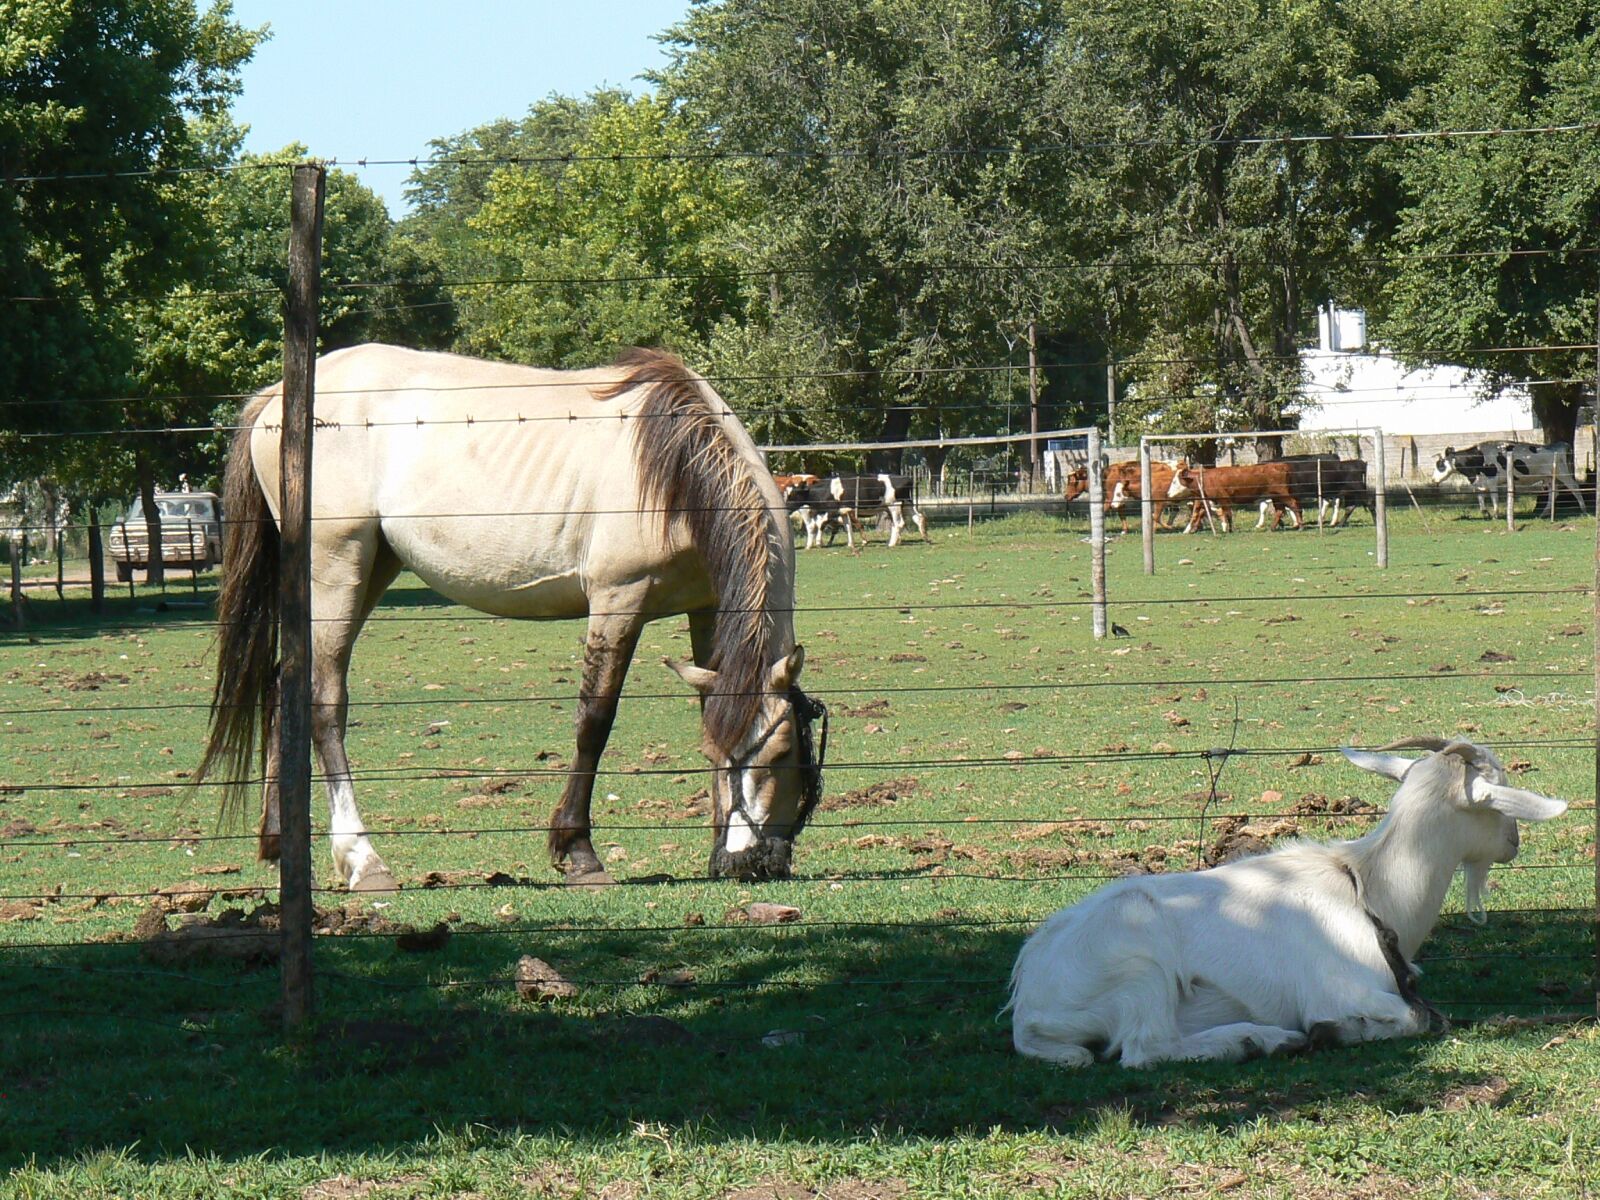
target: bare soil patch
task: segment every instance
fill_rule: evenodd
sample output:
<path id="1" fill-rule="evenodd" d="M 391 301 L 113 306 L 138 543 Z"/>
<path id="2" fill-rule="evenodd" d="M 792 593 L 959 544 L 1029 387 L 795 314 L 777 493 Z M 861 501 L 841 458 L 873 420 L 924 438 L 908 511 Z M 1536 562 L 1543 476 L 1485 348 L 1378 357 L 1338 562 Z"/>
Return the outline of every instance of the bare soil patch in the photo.
<path id="1" fill-rule="evenodd" d="M 1225 816 L 1218 819 L 1212 843 L 1206 854 L 1207 865 L 1220 865 L 1239 858 L 1268 851 L 1278 839 L 1299 835 L 1299 825 L 1293 820 L 1281 818 L 1252 822 L 1241 816 Z"/>
<path id="2" fill-rule="evenodd" d="M 862 788 L 854 789 L 839 795 L 825 797 L 819 806 L 823 811 L 832 811 L 854 807 L 888 807 L 915 793 L 919 785 L 916 777 L 902 777 L 877 782 Z"/>
<path id="3" fill-rule="evenodd" d="M 890 701 L 885 698 L 871 700 L 861 705 L 853 707 L 845 707 L 841 709 L 842 716 L 857 718 L 887 716 L 890 712 Z"/>
<path id="4" fill-rule="evenodd" d="M 1459 1084 L 1446 1090 L 1440 1097 L 1436 1107 L 1445 1111 L 1460 1111 L 1476 1106 L 1498 1108 L 1509 1102 L 1512 1086 L 1503 1076 L 1495 1075 L 1479 1082 Z"/>

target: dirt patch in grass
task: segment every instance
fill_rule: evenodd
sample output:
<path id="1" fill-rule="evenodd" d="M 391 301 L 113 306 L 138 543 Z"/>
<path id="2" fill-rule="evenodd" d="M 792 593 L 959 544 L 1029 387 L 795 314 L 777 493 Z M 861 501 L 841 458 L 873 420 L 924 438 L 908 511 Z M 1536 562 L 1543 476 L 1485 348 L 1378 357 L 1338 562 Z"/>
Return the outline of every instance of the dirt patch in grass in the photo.
<path id="1" fill-rule="evenodd" d="M 859 706 L 841 708 L 842 716 L 853 718 L 876 717 L 889 715 L 890 711 L 890 703 L 888 699 L 881 698 L 872 700 Z"/>
<path id="2" fill-rule="evenodd" d="M 1108 874 L 1119 875 L 1163 873 L 1168 870 L 1184 870 L 1193 865 L 1193 843 L 1181 843 L 1175 847 L 1153 845 L 1142 848 L 1113 849 L 1109 850 L 1032 848 L 1008 850 L 1003 855 L 1015 870 L 1053 872 L 1078 867 L 1096 868 Z"/>
<path id="3" fill-rule="evenodd" d="M 1376 813 L 1375 805 L 1354 796 L 1331 798 L 1323 794 L 1309 793 L 1296 802 L 1291 811 L 1296 815 L 1304 816 L 1319 815 L 1362 815 Z"/>
<path id="4" fill-rule="evenodd" d="M 1295 821 L 1283 818 L 1252 822 L 1241 816 L 1225 816 L 1218 819 L 1212 843 L 1206 854 L 1206 863 L 1214 866 L 1268 850 L 1277 840 L 1298 835 L 1300 827 Z"/>
<path id="5" fill-rule="evenodd" d="M 785 1181 L 770 1181 L 724 1193 L 720 1200 L 898 1200 L 910 1194 L 909 1185 L 903 1180 L 891 1178 L 883 1180 L 844 1179 L 825 1183 L 816 1188 Z"/>
<path id="6" fill-rule="evenodd" d="M 825 812 L 855 807 L 883 807 L 895 805 L 899 800 L 913 795 L 919 788 L 918 780 L 914 777 L 901 777 L 877 782 L 866 787 L 851 790 L 836 796 L 825 797 L 820 806 Z"/>
<path id="7" fill-rule="evenodd" d="M 1498 1108 L 1509 1102 L 1512 1085 L 1502 1076 L 1496 1075 L 1478 1082 L 1458 1084 L 1442 1093 L 1434 1107 L 1444 1111 L 1461 1111 L 1476 1106 Z"/>
<path id="8" fill-rule="evenodd" d="M 425 1176 L 414 1174 L 399 1176 L 386 1180 L 361 1180 L 345 1174 L 341 1174 L 311 1185 L 300 1193 L 301 1200 L 353 1200 L 414 1187 L 427 1181 Z"/>
<path id="9" fill-rule="evenodd" d="M 203 961 L 259 964 L 276 961 L 279 953 L 279 906 L 265 901 L 253 909 L 229 908 L 214 917 L 180 913 L 176 927 L 168 925 L 173 906 L 165 895 L 157 899 L 140 915 L 130 937 L 113 939 L 143 942 L 143 953 L 148 960 L 165 966 L 188 965 Z M 313 909 L 313 932 L 322 936 L 389 935 L 414 940 L 406 949 L 426 949 L 447 939 L 449 930 L 438 925 L 426 930 L 389 920 L 363 908 L 360 901 L 353 901 L 341 908 Z"/>

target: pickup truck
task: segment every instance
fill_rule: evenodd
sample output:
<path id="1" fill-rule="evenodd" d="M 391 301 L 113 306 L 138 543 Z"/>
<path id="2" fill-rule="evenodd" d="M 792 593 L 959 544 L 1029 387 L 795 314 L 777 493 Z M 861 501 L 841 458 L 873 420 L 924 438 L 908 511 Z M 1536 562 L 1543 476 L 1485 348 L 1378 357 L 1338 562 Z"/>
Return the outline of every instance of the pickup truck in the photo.
<path id="1" fill-rule="evenodd" d="M 194 570 L 206 570 L 221 561 L 222 537 L 219 500 L 214 492 L 162 492 L 154 496 L 159 511 L 163 564 L 187 566 Z M 110 552 L 119 582 L 130 582 L 135 570 L 146 569 L 149 559 L 149 537 L 141 501 L 135 500 L 124 515 L 110 529 Z"/>

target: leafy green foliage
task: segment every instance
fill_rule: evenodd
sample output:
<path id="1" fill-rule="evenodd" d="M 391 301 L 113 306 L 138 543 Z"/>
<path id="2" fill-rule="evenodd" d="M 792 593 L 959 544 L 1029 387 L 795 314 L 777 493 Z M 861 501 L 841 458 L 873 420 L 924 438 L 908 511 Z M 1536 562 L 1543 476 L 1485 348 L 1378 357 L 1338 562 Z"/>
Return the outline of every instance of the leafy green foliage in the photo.
<path id="1" fill-rule="evenodd" d="M 1098 145 L 1088 168 L 1109 180 L 1113 211 L 1092 226 L 1099 251 L 1119 257 L 1116 304 L 1127 315 L 1120 335 L 1135 340 L 1127 375 L 1138 387 L 1127 408 L 1148 430 L 1181 428 L 1275 428 L 1293 424 L 1292 405 L 1300 380 L 1299 349 L 1313 306 L 1342 289 L 1352 252 L 1385 230 L 1392 182 L 1365 144 L 1281 142 L 1291 135 L 1365 132 L 1383 126 L 1388 112 L 1419 81 L 1421 66 L 1409 52 L 1441 14 L 1428 4 L 1399 12 L 1388 4 L 1268 3 L 1233 7 L 1136 0 L 1124 4 L 1078 8 L 1051 97 L 1073 124 L 1063 131 Z"/>
<path id="2" fill-rule="evenodd" d="M 1600 226 L 1600 134 L 1591 128 L 1554 134 L 1422 141 L 1411 146 L 1397 159 L 1407 196 L 1394 243 L 1399 250 L 1440 257 L 1402 259 L 1374 297 L 1375 328 L 1409 359 L 1455 362 L 1487 371 L 1498 385 L 1535 380 L 1535 412 L 1549 435 L 1571 440 L 1578 405 L 1594 369 L 1595 299 L 1600 270 L 1596 231 Z M 1600 105 L 1600 16 L 1586 0 L 1496 0 L 1476 6 L 1437 84 L 1417 94 L 1406 107 L 1409 119 L 1422 126 L 1477 129 L 1543 127 L 1593 122 Z M 1556 251 L 1519 257 L 1516 250 Z M 1543 347 L 1576 347 L 1551 353 Z"/>
<path id="3" fill-rule="evenodd" d="M 0 271 L 10 295 L 0 327 L 0 397 L 21 402 L 0 410 L 0 430 L 63 429 L 105 421 L 107 407 L 76 404 L 79 398 L 112 395 L 128 387 L 136 345 L 131 328 L 115 309 L 119 299 L 156 294 L 182 278 L 200 232 L 182 180 L 145 172 L 214 162 L 205 129 L 222 114 L 259 36 L 235 25 L 226 2 L 199 13 L 193 0 L 116 0 L 87 6 L 52 0 L 6 0 L 0 7 L 0 157 L 10 178 L 0 192 Z M 0 440 L 5 475 L 14 480 L 55 470 L 92 470 L 82 449 L 59 441 L 25 441 Z"/>
<path id="4" fill-rule="evenodd" d="M 467 332 L 471 347 L 519 360 L 553 366 L 590 366 L 628 345 L 692 346 L 704 342 L 713 324 L 731 308 L 736 292 L 732 262 L 721 240 L 739 196 L 736 179 L 721 167 L 692 158 L 693 133 L 662 100 L 646 97 L 599 107 L 572 145 L 573 158 L 554 173 L 508 168 L 491 177 L 486 202 L 468 223 L 480 233 L 489 256 L 526 282 L 486 290 L 480 319 Z"/>
<path id="5" fill-rule="evenodd" d="M 243 157 L 233 171 L 198 175 L 189 181 L 191 202 L 204 214 L 205 248 L 190 279 L 155 302 L 131 307 L 138 335 L 135 377 L 143 397 L 138 407 L 147 429 L 231 424 L 240 395 L 275 380 L 282 371 L 282 299 L 287 273 L 291 163 L 306 159 L 306 148 L 294 144 L 270 155 Z M 453 309 L 429 250 L 396 235 L 381 200 L 352 174 L 334 169 L 328 173 L 324 214 L 319 352 L 384 339 L 428 349 L 447 346 L 453 333 Z M 183 470 L 197 480 L 220 474 L 225 435 L 200 443 L 192 433 L 140 439 L 136 449 L 153 461 L 153 473 L 168 480 Z"/>
<path id="6" fill-rule="evenodd" d="M 1047 139 L 1047 118 L 1037 105 L 1060 24 L 1053 8 L 1005 2 L 887 0 L 867 7 L 838 0 L 815 0 L 778 9 L 737 0 L 693 9 L 670 39 L 678 48 L 662 87 L 704 131 L 712 149 L 738 154 L 752 194 L 752 216 L 739 241 L 746 265 L 773 272 L 770 289 L 751 294 L 751 320 L 758 328 L 807 330 L 802 356 L 831 374 L 823 385 L 834 424 L 868 439 L 993 429 L 992 409 L 1007 376 L 968 369 L 1002 361 L 1031 318 L 1058 316 L 1062 295 L 1048 275 L 1019 270 L 1049 255 L 1051 211 L 1036 201 L 1051 188 L 1036 159 L 988 152 Z"/>

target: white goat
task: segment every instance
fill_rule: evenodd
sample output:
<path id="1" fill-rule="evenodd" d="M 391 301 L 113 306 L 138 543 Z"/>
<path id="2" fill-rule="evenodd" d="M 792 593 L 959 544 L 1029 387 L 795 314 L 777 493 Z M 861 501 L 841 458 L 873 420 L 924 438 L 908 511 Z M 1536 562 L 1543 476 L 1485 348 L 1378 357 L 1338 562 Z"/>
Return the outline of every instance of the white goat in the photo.
<path id="1" fill-rule="evenodd" d="M 1234 1060 L 1317 1044 L 1340 1044 L 1423 1033 L 1435 1014 L 1414 992 L 1411 960 L 1434 925 L 1456 868 L 1464 868 L 1469 916 L 1481 923 L 1483 890 L 1491 863 L 1512 860 L 1520 846 L 1516 820 L 1546 821 L 1563 813 L 1566 803 L 1507 785 L 1503 767 L 1487 747 L 1418 737 L 1370 751 L 1343 750 L 1352 764 L 1401 781 L 1382 822 L 1362 839 L 1326 843 L 1300 841 L 1208 871 L 1121 879 L 1047 919 L 1022 947 L 1010 979 L 1014 1045 L 1020 1053 L 1075 1067 L 1090 1064 L 1098 1053 L 1132 1068 L 1169 1060 Z M 1386 751 L 1420 747 L 1434 751 L 1417 760 Z"/>

